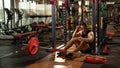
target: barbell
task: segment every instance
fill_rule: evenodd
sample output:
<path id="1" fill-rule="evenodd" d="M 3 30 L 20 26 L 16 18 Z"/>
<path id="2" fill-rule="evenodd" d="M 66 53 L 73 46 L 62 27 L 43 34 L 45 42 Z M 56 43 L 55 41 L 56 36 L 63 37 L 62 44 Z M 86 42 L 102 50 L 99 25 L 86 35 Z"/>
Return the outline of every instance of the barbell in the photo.
<path id="1" fill-rule="evenodd" d="M 39 48 L 47 50 L 51 50 L 53 52 L 57 51 L 62 52 L 67 52 L 63 49 L 60 49 L 64 47 L 65 46 L 62 46 L 58 48 L 57 47 L 55 48 L 49 48 L 40 46 L 39 41 L 37 37 L 34 37 L 30 38 L 30 39 L 27 45 L 27 48 L 26 48 L 29 53 L 29 54 L 34 55 L 38 52 Z"/>

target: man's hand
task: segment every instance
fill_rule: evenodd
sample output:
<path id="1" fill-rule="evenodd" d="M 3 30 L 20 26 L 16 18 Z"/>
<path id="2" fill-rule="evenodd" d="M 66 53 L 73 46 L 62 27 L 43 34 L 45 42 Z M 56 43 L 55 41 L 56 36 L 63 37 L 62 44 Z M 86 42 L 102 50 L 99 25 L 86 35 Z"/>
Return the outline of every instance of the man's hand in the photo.
<path id="1" fill-rule="evenodd" d="M 78 38 L 79 41 L 83 41 L 83 38 L 81 37 Z"/>
<path id="2" fill-rule="evenodd" d="M 78 26 L 76 26 L 77 31 L 80 27 L 79 24 Z"/>
<path id="3" fill-rule="evenodd" d="M 77 32 L 79 28 L 79 26 L 76 26 L 76 28 L 74 32 L 73 33 L 72 37 L 75 37 Z"/>

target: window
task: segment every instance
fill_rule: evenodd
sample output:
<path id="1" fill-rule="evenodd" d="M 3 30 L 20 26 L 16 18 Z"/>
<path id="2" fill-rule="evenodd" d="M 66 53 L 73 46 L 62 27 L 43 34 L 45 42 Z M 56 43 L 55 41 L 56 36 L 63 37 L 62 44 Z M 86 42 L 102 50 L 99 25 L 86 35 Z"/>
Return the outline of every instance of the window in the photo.
<path id="1" fill-rule="evenodd" d="M 4 17 L 3 6 L 3 0 L 0 0 L 0 22 L 3 21 L 4 21 Z"/>
<path id="2" fill-rule="evenodd" d="M 11 5 L 10 7 L 10 0 L 4 0 L 4 7 L 10 9 Z"/>

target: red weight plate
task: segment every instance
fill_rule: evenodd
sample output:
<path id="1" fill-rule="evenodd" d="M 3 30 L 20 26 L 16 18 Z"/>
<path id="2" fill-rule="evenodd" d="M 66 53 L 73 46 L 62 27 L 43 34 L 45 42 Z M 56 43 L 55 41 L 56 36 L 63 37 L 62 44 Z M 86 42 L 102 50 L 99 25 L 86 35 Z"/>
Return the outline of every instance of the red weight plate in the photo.
<path id="1" fill-rule="evenodd" d="M 33 37 L 29 40 L 28 49 L 29 53 L 32 55 L 36 54 L 38 51 L 39 42 L 38 38 L 34 37 Z"/>
<path id="2" fill-rule="evenodd" d="M 105 63 L 107 60 L 104 58 L 92 56 L 86 56 L 85 61 L 86 62 L 93 63 L 94 64 Z"/>

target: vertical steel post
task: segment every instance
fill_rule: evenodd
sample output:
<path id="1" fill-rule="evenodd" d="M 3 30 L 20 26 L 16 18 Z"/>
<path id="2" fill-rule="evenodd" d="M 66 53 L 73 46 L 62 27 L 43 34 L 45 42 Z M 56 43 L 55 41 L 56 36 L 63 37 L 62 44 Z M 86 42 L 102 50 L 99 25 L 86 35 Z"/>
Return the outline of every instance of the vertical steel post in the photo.
<path id="1" fill-rule="evenodd" d="M 4 7 L 5 9 L 4 0 L 3 1 L 3 6 L 4 18 L 4 22 L 5 22 L 5 12 Z M 5 24 L 5 23 L 4 23 L 4 24 Z"/>
<path id="2" fill-rule="evenodd" d="M 13 17 L 11 21 L 11 28 L 12 30 L 13 26 L 15 26 L 15 15 L 13 15 Z M 11 0 L 10 3 L 11 7 L 10 7 L 12 11 L 13 14 L 14 12 L 14 0 Z"/>
<path id="3" fill-rule="evenodd" d="M 97 0 L 97 25 L 98 23 L 97 32 L 98 36 L 97 34 L 98 41 L 97 39 L 98 49 L 98 54 L 100 50 L 100 44 L 102 40 L 102 29 L 100 25 L 101 25 L 100 22 L 100 0 Z"/>
<path id="4" fill-rule="evenodd" d="M 83 11 L 84 7 L 83 9 L 84 4 L 84 0 L 82 0 L 81 3 L 81 21 L 83 24 L 84 18 L 84 13 Z"/>
<path id="5" fill-rule="evenodd" d="M 98 25 L 96 19 L 97 19 L 96 16 L 97 16 L 96 13 L 97 15 L 96 8 L 96 0 L 92 0 L 92 16 L 93 24 L 92 22 L 93 26 L 94 38 L 94 42 L 93 53 L 96 54 L 97 54 L 98 48 L 98 38 L 97 35 L 98 37 L 97 30 Z"/>
<path id="6" fill-rule="evenodd" d="M 56 20 L 55 13 L 56 15 L 55 9 L 55 5 L 52 5 L 52 45 L 54 49 L 56 42 Z"/>
<path id="7" fill-rule="evenodd" d="M 62 12 L 62 19 L 63 17 L 62 21 L 63 19 L 62 23 L 63 21 L 64 31 L 64 44 L 66 44 L 67 40 L 67 35 L 66 22 L 66 7 L 63 7 Z"/>

